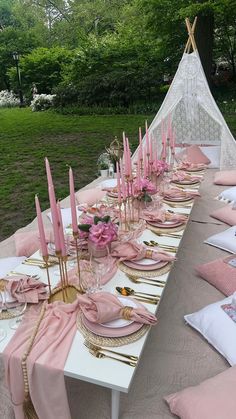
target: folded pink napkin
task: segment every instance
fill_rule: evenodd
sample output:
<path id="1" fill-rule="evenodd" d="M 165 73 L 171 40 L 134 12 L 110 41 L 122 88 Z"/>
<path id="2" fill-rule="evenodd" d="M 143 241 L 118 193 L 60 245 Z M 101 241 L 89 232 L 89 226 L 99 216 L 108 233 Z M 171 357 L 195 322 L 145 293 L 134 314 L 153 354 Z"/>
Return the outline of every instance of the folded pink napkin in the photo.
<path id="1" fill-rule="evenodd" d="M 183 191 L 177 188 L 169 188 L 168 191 L 165 192 L 164 196 L 170 198 L 183 198 L 183 200 L 186 199 L 193 197 L 200 196 L 200 193 L 197 191 Z"/>
<path id="2" fill-rule="evenodd" d="M 164 223 L 165 221 L 182 222 L 186 222 L 188 218 L 184 215 L 173 213 L 171 213 L 162 209 L 160 210 L 156 210 L 148 211 L 146 210 L 142 211 L 141 216 L 141 218 L 145 219 L 146 221 L 150 221 Z"/>
<path id="3" fill-rule="evenodd" d="M 21 303 L 37 303 L 41 300 L 47 299 L 46 285 L 39 281 L 27 276 L 21 276 L 23 277 L 16 276 L 18 277 L 11 277 L 6 286 L 7 292 L 16 300 Z"/>
<path id="4" fill-rule="evenodd" d="M 120 262 L 126 260 L 137 261 L 145 258 L 146 256 L 150 259 L 161 261 L 171 261 L 175 260 L 175 257 L 168 254 L 168 253 L 160 251 L 151 250 L 149 249 L 145 246 L 136 242 L 137 241 L 126 241 L 128 242 L 123 242 L 116 245 L 113 249 L 111 253 L 112 256 L 118 258 Z M 148 251 L 148 255 L 147 256 L 147 251 Z"/>
<path id="5" fill-rule="evenodd" d="M 179 164 L 178 169 L 184 170 L 185 168 L 186 170 L 189 169 L 193 170 L 195 169 L 199 170 L 200 169 L 205 169 L 206 167 L 207 166 L 203 163 L 192 163 L 187 161 L 183 161 Z"/>
<path id="6" fill-rule="evenodd" d="M 95 294 L 79 296 L 78 299 L 81 309 L 85 317 L 90 321 L 96 323 L 105 323 L 116 319 L 123 318 L 123 312 L 124 306 L 115 295 L 105 292 L 95 293 Z M 132 308 L 130 315 L 130 320 L 140 323 L 147 324 L 154 324 L 157 322 L 157 318 L 145 308 Z M 127 301 L 127 306 L 129 305 Z"/>
<path id="7" fill-rule="evenodd" d="M 191 182 L 198 181 L 200 182 L 202 179 L 202 177 L 198 176 L 193 176 L 186 173 L 182 171 L 181 171 L 174 173 L 172 179 L 174 181 L 187 181 Z"/>

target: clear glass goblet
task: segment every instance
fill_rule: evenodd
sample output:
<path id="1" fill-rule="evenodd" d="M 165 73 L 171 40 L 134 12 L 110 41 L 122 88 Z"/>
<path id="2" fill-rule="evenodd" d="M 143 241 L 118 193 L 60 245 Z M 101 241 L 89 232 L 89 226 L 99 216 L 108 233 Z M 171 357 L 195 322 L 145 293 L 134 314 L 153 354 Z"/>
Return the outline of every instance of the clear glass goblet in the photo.
<path id="1" fill-rule="evenodd" d="M 0 291 L 0 314 L 1 314 L 5 307 L 4 300 L 4 292 Z M 7 335 L 6 330 L 4 328 L 0 328 L 0 342 L 5 339 L 5 338 Z"/>

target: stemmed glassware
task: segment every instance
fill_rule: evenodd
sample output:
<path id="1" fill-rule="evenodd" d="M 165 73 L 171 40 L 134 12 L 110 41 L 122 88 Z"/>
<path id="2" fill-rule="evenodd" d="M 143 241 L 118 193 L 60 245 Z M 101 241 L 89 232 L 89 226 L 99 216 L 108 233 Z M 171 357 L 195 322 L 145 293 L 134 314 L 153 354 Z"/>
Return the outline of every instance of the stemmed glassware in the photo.
<path id="1" fill-rule="evenodd" d="M 19 302 L 15 304 L 12 303 L 9 298 L 9 295 L 5 289 L 4 294 L 5 301 L 4 304 L 6 309 L 8 313 L 15 317 L 9 322 L 9 327 L 14 330 L 16 330 L 19 326 L 22 320 L 22 317 L 21 317 L 24 313 L 26 309 L 27 305 L 25 292 L 22 280 L 19 280 L 19 282 L 16 291 L 20 294 L 22 298 L 22 302 Z"/>
<path id="2" fill-rule="evenodd" d="M 101 282 L 102 278 L 110 272 L 112 268 L 112 258 L 110 254 L 109 246 L 106 246 L 107 250 L 107 256 L 103 257 L 95 257 L 95 256 L 91 254 L 90 259 L 90 264 L 91 274 L 92 278 L 90 278 L 87 290 L 88 293 L 93 293 L 98 291 L 102 289 Z"/>
<path id="3" fill-rule="evenodd" d="M 0 312 L 1 314 L 4 308 L 4 292 L 0 291 Z M 6 330 L 4 328 L 0 328 L 0 342 L 5 339 L 5 338 L 7 335 Z"/>

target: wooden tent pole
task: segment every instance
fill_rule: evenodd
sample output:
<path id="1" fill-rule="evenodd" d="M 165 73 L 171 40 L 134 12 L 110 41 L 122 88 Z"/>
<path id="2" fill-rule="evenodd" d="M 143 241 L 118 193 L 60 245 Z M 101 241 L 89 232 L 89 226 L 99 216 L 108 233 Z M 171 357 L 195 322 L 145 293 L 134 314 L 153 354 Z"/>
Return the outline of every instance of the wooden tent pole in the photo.
<path id="1" fill-rule="evenodd" d="M 186 44 L 184 52 L 187 53 L 185 52 L 189 53 L 192 45 L 193 50 L 196 50 L 197 48 L 196 43 L 194 38 L 194 34 L 197 21 L 197 16 L 196 16 L 193 23 L 192 28 L 189 20 L 187 17 L 185 20 L 188 31 L 189 36 Z M 188 21 L 188 25 L 187 23 Z"/>
<path id="2" fill-rule="evenodd" d="M 188 18 L 185 19 L 185 20 L 189 35 L 190 40 L 194 51 L 198 49 L 197 48 L 193 33 L 190 22 Z"/>

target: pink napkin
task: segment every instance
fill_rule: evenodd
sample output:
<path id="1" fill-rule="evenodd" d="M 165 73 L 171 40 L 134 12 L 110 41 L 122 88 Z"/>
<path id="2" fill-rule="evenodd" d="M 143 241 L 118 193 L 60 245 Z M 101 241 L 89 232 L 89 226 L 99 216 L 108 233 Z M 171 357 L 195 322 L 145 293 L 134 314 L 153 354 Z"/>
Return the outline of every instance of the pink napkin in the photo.
<path id="1" fill-rule="evenodd" d="M 79 296 L 78 298 L 80 302 L 80 307 L 85 317 L 90 321 L 96 323 L 105 323 L 117 319 L 122 318 L 122 310 L 124 307 L 123 305 L 116 296 L 106 292 L 95 293 L 95 294 Z M 133 308 L 131 315 L 131 320 L 139 323 L 148 324 L 154 324 L 157 322 L 157 318 L 151 313 L 143 307 L 144 308 Z"/>
<path id="2" fill-rule="evenodd" d="M 37 414 L 40 419 L 71 419 L 64 379 L 64 367 L 76 330 L 76 319 L 79 308 L 79 301 L 77 300 L 72 304 L 65 304 L 61 302 L 55 302 L 46 306 L 46 312 L 42 321 L 32 349 L 27 361 L 27 368 L 31 398 Z M 14 411 L 16 419 L 24 419 L 22 406 L 24 398 L 24 384 L 21 363 L 22 356 L 28 346 L 28 342 L 38 318 L 41 305 L 33 305 L 30 309 L 3 352 L 7 385 L 12 396 Z M 81 362 L 79 355 L 78 356 L 78 362 Z"/>
<path id="3" fill-rule="evenodd" d="M 165 192 L 164 196 L 170 198 L 183 198 L 183 200 L 186 199 L 193 197 L 200 196 L 200 193 L 197 191 L 183 191 L 177 188 L 170 188 Z"/>
<path id="4" fill-rule="evenodd" d="M 127 260 L 136 261 L 143 259 L 146 257 L 147 250 L 150 251 L 147 247 L 134 241 L 126 241 L 128 242 L 123 242 L 116 245 L 113 249 L 111 253 L 112 256 L 118 258 L 120 262 L 121 261 Z M 175 260 L 175 257 L 168 254 L 168 253 L 160 251 L 152 250 L 150 256 L 149 254 L 147 258 L 160 261 L 171 261 Z"/>
<path id="5" fill-rule="evenodd" d="M 189 169 L 193 170 L 195 169 L 199 170 L 197 169 L 205 169 L 206 167 L 207 166 L 203 163 L 191 163 L 187 161 L 183 161 L 179 164 L 178 168 L 182 170 L 187 169 L 185 170 Z"/>
<path id="6" fill-rule="evenodd" d="M 175 173 L 174 172 L 172 179 L 174 181 L 194 181 L 199 181 L 199 183 L 202 179 L 202 177 L 198 176 L 193 176 L 186 173 L 182 171 L 180 171 Z"/>
<path id="7" fill-rule="evenodd" d="M 188 218 L 184 215 L 173 213 L 171 213 L 162 209 L 163 210 L 156 210 L 148 211 L 146 210 L 142 211 L 141 217 L 147 221 L 150 221 L 164 223 L 165 221 L 182 222 L 186 222 Z"/>
<path id="8" fill-rule="evenodd" d="M 6 286 L 6 289 L 12 297 L 16 299 L 18 302 L 23 303 L 27 302 L 28 303 L 37 303 L 41 300 L 47 299 L 47 294 L 46 285 L 39 281 L 27 276 L 23 276 L 21 277 L 17 276 L 15 277 L 11 277 Z"/>

